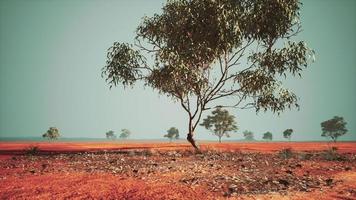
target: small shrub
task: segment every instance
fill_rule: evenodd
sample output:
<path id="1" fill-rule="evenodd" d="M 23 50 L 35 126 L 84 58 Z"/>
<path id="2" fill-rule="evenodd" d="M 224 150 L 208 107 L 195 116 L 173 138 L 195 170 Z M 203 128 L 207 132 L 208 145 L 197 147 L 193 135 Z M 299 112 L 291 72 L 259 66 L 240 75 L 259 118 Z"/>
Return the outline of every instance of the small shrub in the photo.
<path id="1" fill-rule="evenodd" d="M 284 159 L 288 159 L 292 158 L 294 153 L 293 152 L 291 148 L 285 148 L 283 149 L 279 152 L 279 156 Z"/>
<path id="2" fill-rule="evenodd" d="M 28 155 L 35 155 L 39 153 L 39 147 L 37 146 L 31 146 L 33 145 L 29 146 L 29 147 L 25 149 L 25 154 Z"/>
<path id="3" fill-rule="evenodd" d="M 337 161 L 335 160 L 341 161 L 345 159 L 344 157 L 337 152 L 338 148 L 334 146 L 326 150 L 323 154 L 324 159 L 331 161 Z"/>
<path id="4" fill-rule="evenodd" d="M 299 159 L 304 160 L 310 160 L 313 156 L 313 154 L 311 153 L 303 153 L 299 154 Z"/>

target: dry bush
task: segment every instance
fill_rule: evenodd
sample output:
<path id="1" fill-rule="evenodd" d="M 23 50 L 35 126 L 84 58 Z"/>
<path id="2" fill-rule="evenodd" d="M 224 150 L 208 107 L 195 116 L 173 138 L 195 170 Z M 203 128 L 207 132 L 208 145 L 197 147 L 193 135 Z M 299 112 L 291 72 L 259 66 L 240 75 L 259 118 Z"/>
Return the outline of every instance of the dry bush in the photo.
<path id="1" fill-rule="evenodd" d="M 285 149 L 280 150 L 278 154 L 281 158 L 285 159 L 289 159 L 293 157 L 294 153 L 291 148 L 283 148 Z"/>

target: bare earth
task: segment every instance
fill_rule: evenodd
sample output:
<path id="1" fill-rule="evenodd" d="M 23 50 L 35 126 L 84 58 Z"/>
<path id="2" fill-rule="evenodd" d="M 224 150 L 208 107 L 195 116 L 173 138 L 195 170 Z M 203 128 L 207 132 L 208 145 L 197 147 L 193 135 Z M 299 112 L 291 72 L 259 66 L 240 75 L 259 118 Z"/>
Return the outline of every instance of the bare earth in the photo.
<path id="1" fill-rule="evenodd" d="M 341 142 L 337 144 L 304 142 L 292 143 L 201 143 L 203 154 L 195 154 L 187 143 L 170 143 L 156 142 L 152 143 L 130 142 L 103 142 L 99 143 L 89 142 L 50 142 L 0 142 L 0 199 L 205 199 L 352 199 L 356 199 L 356 143 L 348 142 Z M 40 149 L 36 151 L 26 151 L 31 146 L 35 146 Z M 280 151 L 287 148 L 293 149 L 291 154 Z M 335 152 L 330 151 L 331 146 L 335 146 L 339 149 Z"/>

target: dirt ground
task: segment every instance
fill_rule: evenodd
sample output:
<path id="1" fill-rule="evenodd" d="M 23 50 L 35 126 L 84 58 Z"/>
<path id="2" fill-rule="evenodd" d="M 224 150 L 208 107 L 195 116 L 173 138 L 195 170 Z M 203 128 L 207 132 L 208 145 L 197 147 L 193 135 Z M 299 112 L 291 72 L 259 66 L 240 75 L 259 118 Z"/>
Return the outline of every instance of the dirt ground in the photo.
<path id="1" fill-rule="evenodd" d="M 336 144 L 324 143 L 225 143 L 221 144 L 213 143 L 201 143 L 203 154 L 195 154 L 187 143 L 166 143 L 160 142 L 148 143 L 128 142 L 124 143 L 110 142 L 83 142 L 79 143 L 69 142 L 0 142 L 0 199 L 205 199 L 351 199 L 356 199 L 356 143 L 347 143 L 341 142 Z M 332 145 L 338 148 L 332 150 Z"/>

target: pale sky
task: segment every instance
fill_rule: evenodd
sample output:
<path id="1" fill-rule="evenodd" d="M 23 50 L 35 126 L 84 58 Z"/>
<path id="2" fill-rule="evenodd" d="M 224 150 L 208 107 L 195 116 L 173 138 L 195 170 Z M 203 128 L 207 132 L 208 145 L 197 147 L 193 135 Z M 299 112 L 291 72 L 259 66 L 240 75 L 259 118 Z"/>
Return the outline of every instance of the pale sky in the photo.
<path id="1" fill-rule="evenodd" d="M 150 139 L 161 138 L 171 126 L 178 127 L 181 135 L 185 135 L 187 131 L 187 117 L 180 105 L 150 89 L 139 86 L 124 90 L 121 86 L 110 90 L 101 75 L 101 68 L 105 65 L 107 49 L 115 42 L 133 42 L 134 32 L 144 15 L 151 16 L 160 10 L 165 1 L 159 0 L 123 0 L 119 1 L 73 0 L 0 0 L 0 137 L 40 136 L 51 126 L 56 126 L 64 137 L 105 137 L 105 131 L 113 130 L 117 133 L 124 128 L 131 130 L 133 139 Z M 282 131 L 288 128 L 294 129 L 292 140 L 322 140 L 320 123 L 337 115 L 344 117 L 347 122 L 348 134 L 339 139 L 356 140 L 356 0 L 309 0 L 304 2 L 301 12 L 303 31 L 297 39 L 303 40 L 316 51 L 316 62 L 302 73 L 303 79 L 295 78 L 287 82 L 286 86 L 295 92 L 300 98 L 301 110 L 286 111 L 279 116 L 264 112 L 257 114 L 252 110 L 228 110 L 236 116 L 239 132 L 232 134 L 232 139 L 241 139 L 243 131 L 247 129 L 254 132 L 256 139 L 261 139 L 263 133 L 269 131 L 273 133 L 276 140 L 283 140 Z M 200 126 L 195 134 L 198 139 L 217 139 Z"/>

